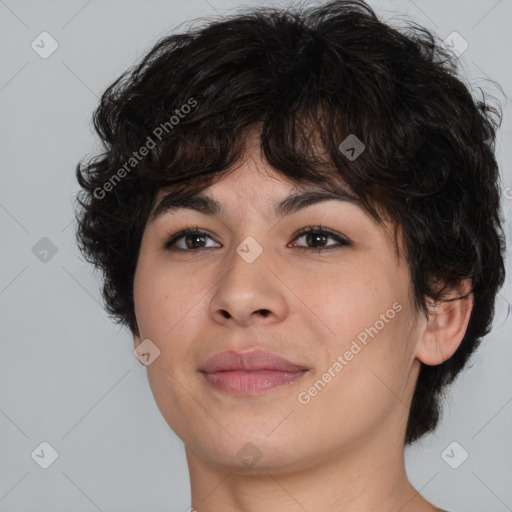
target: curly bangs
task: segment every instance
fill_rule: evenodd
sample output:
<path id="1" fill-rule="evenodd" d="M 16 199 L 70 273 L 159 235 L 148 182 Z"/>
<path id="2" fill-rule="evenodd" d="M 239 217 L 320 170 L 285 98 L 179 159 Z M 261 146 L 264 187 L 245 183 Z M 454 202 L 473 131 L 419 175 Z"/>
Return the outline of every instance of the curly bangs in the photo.
<path id="1" fill-rule="evenodd" d="M 264 157 L 273 168 L 297 183 L 313 183 L 327 188 L 338 186 L 340 180 L 358 196 L 365 208 L 379 221 L 382 211 L 402 233 L 417 308 L 428 314 L 427 299 L 442 300 L 446 289 L 465 279 L 471 279 L 474 305 L 465 337 L 452 357 L 436 367 L 422 364 L 405 434 L 408 445 L 436 427 L 439 419 L 442 392 L 464 366 L 484 335 L 489 332 L 494 312 L 495 297 L 504 280 L 504 238 L 501 225 L 499 171 L 494 155 L 496 131 L 501 123 L 501 110 L 482 99 L 476 100 L 457 75 L 457 60 L 428 30 L 412 22 L 400 31 L 382 22 L 364 1 L 335 1 L 320 7 L 287 9 L 255 8 L 162 38 L 137 65 L 128 70 L 106 89 L 92 120 L 103 145 L 103 152 L 77 165 L 76 174 L 80 186 L 77 239 L 82 255 L 102 272 L 104 305 L 113 319 L 137 333 L 133 296 L 133 283 L 143 231 L 158 192 L 165 187 L 175 194 L 194 194 L 207 187 L 243 157 L 248 134 L 257 130 Z M 339 146 L 352 135 L 365 145 L 358 158 L 349 159 Z"/>

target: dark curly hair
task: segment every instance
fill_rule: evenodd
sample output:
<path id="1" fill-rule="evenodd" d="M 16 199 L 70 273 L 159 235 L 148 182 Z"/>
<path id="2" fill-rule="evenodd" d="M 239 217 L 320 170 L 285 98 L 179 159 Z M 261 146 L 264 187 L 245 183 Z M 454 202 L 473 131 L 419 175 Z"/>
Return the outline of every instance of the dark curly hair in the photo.
<path id="1" fill-rule="evenodd" d="M 436 427 L 440 413 L 440 399 L 447 385 L 453 381 L 491 326 L 495 297 L 504 280 L 504 239 L 500 206 L 499 171 L 494 155 L 496 131 L 501 124 L 501 106 L 491 106 L 485 97 L 477 101 L 457 76 L 457 58 L 428 30 L 409 20 L 401 30 L 382 22 L 364 1 L 335 1 L 319 7 L 253 8 L 162 38 L 143 58 L 106 89 L 92 119 L 105 151 L 77 165 L 76 175 L 80 185 L 77 238 L 81 254 L 103 272 L 103 297 L 109 316 L 138 334 L 133 297 L 133 281 L 143 231 L 158 191 L 167 186 L 174 194 L 194 194 L 209 186 L 242 157 L 249 132 L 256 129 L 268 164 L 292 180 L 333 188 L 341 179 L 361 199 L 365 209 L 381 222 L 383 211 L 403 237 L 417 307 L 428 316 L 427 298 L 442 301 L 446 288 L 471 278 L 474 305 L 465 335 L 455 354 L 438 366 L 422 365 L 412 402 L 405 439 L 408 445 Z M 357 159 L 348 159 L 338 147 L 352 133 L 366 145 Z"/>

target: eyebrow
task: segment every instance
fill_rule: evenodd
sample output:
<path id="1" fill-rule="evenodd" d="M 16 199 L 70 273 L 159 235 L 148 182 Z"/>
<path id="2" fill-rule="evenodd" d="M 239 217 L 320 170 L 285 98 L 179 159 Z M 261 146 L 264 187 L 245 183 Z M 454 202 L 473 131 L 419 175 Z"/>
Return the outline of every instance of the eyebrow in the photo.
<path id="1" fill-rule="evenodd" d="M 274 210 L 274 214 L 276 218 L 281 218 L 320 202 L 331 200 L 335 200 L 352 203 L 364 210 L 362 203 L 358 197 L 344 191 L 334 191 L 312 190 L 290 195 L 277 204 Z M 154 211 L 151 216 L 153 221 L 167 213 L 172 213 L 180 209 L 189 209 L 206 215 L 217 216 L 222 216 L 226 213 L 224 208 L 221 203 L 212 198 L 200 194 L 196 194 L 187 196 L 176 196 L 172 192 L 163 197 Z"/>

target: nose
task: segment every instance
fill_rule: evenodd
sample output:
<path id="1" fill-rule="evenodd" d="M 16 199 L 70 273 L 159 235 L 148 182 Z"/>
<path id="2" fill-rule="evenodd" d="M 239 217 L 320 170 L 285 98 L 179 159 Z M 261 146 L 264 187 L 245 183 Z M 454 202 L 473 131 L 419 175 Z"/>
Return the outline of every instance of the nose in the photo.
<path id="1" fill-rule="evenodd" d="M 286 295 L 287 289 L 278 277 L 277 263 L 270 251 L 263 250 L 261 254 L 253 261 L 247 260 L 235 251 L 231 254 L 210 302 L 209 311 L 212 319 L 218 323 L 228 325 L 248 326 L 257 323 L 268 325 L 282 321 L 288 310 Z"/>

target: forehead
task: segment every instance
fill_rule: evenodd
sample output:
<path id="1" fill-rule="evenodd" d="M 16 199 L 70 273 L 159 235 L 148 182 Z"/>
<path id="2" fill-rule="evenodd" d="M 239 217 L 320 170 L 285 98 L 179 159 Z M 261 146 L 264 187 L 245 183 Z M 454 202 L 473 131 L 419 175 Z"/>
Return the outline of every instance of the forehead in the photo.
<path id="1" fill-rule="evenodd" d="M 181 209 L 192 209 L 208 215 L 227 216 L 231 206 L 238 205 L 244 209 L 255 207 L 276 217 L 282 217 L 307 206 L 330 199 L 349 202 L 364 210 L 362 202 L 341 177 L 334 174 L 328 183 L 313 183 L 305 181 L 299 182 L 280 172 L 268 164 L 262 155 L 260 146 L 252 139 L 243 156 L 220 176 L 212 178 L 212 185 L 194 189 L 193 182 L 188 192 L 178 188 L 166 187 L 158 191 L 151 214 L 151 221 L 166 213 L 174 213 Z"/>
<path id="2" fill-rule="evenodd" d="M 299 187 L 290 187 L 285 190 L 277 192 L 274 187 L 265 190 L 251 191 L 246 191 L 228 185 L 222 189 L 222 193 L 216 193 L 215 186 L 196 193 L 174 193 L 168 190 L 159 192 L 151 217 L 152 222 L 167 214 L 171 214 L 184 210 L 191 210 L 207 215 L 221 217 L 228 217 L 235 196 L 239 196 L 236 204 L 243 208 L 251 206 L 262 210 L 266 213 L 278 219 L 313 205 L 327 201 L 335 201 L 349 203 L 359 208 L 366 215 L 370 215 L 364 208 L 359 198 L 345 187 L 333 188 L 327 188 L 314 185 L 303 185 Z M 235 209 L 233 215 L 239 215 L 239 210 Z"/>

